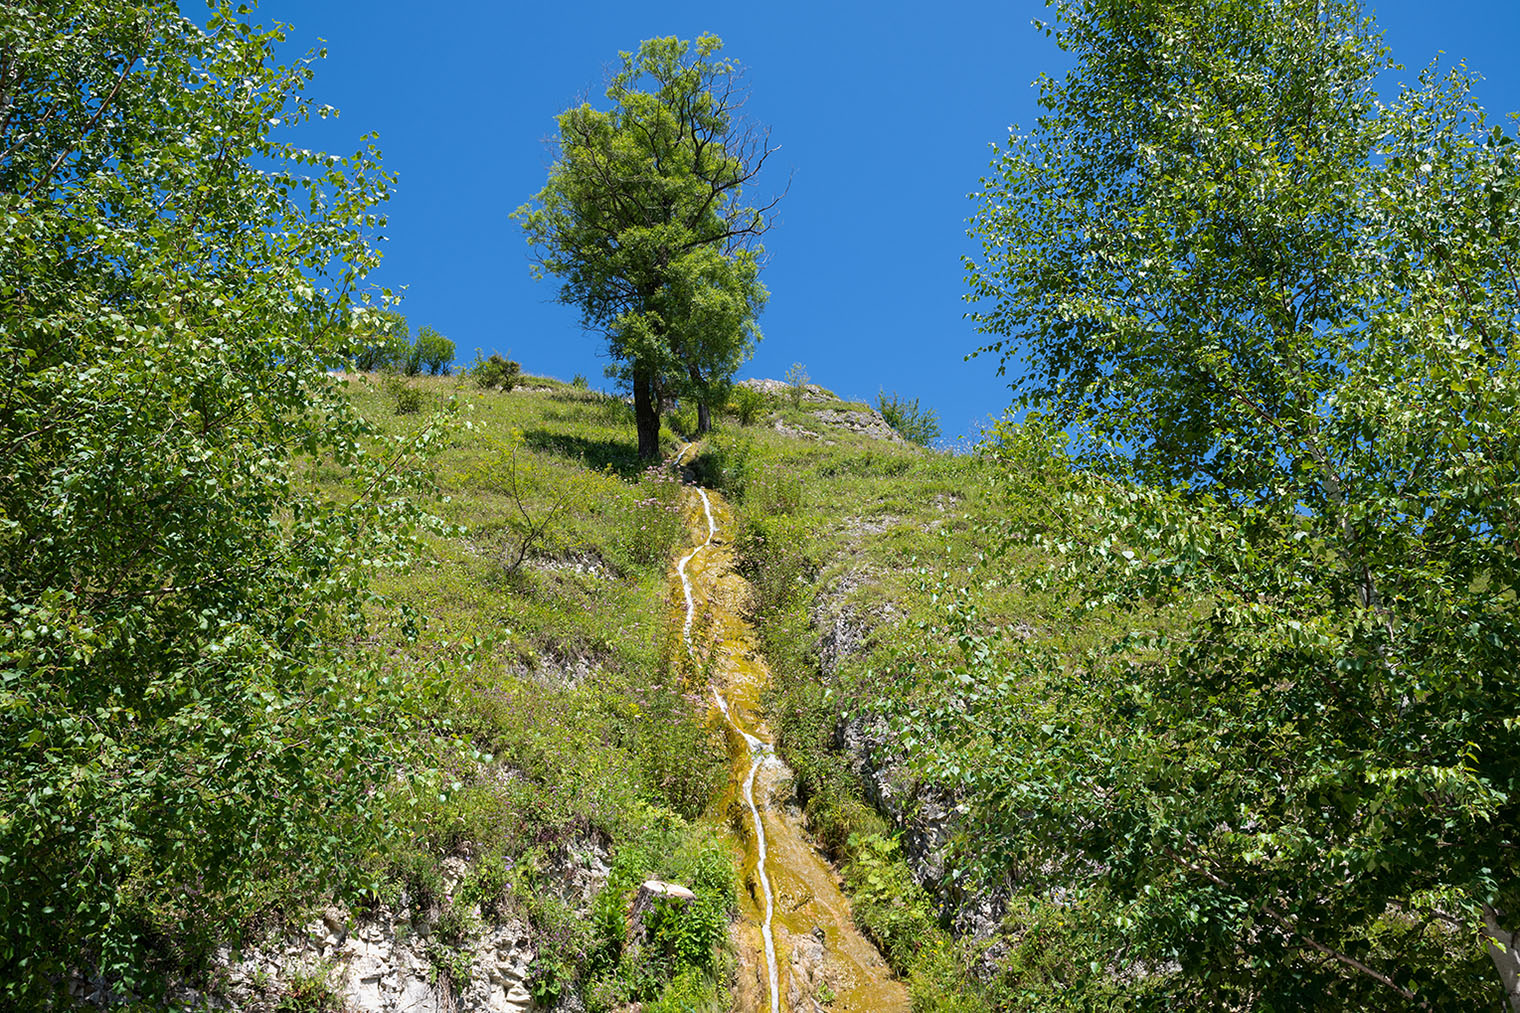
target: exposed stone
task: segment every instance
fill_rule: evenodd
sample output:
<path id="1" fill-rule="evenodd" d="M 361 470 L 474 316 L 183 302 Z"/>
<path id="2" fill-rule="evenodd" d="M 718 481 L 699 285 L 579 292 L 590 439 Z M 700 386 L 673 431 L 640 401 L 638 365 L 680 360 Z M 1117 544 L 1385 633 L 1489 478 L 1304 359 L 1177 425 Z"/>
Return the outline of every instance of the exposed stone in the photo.
<path id="1" fill-rule="evenodd" d="M 812 416 L 826 425 L 889 442 L 903 444 L 907 442 L 876 412 L 872 410 L 825 408 L 812 411 Z"/>
<path id="2" fill-rule="evenodd" d="M 216 987 L 210 995 L 183 987 L 171 993 L 176 1009 L 269 1011 L 294 981 L 321 976 L 347 1013 L 525 1013 L 536 1008 L 530 990 L 530 967 L 537 953 L 531 928 L 519 919 L 484 925 L 470 932 L 459 947 L 470 968 L 463 982 L 440 982 L 425 921 L 413 922 L 406 912 L 382 906 L 356 918 L 340 907 L 327 907 L 295 934 L 276 934 L 238 955 L 223 947 L 214 960 Z M 605 848 L 594 839 L 564 845 L 550 856 L 549 880 L 563 899 L 583 912 L 610 872 Z M 102 983 L 79 976 L 68 985 L 80 1002 L 108 1009 L 132 998 L 114 995 Z M 469 862 L 450 856 L 439 865 L 446 902 L 469 873 Z M 578 998 L 565 996 L 555 1008 L 558 1013 L 585 1013 Z M 669 896 L 691 898 L 690 891 L 672 884 L 665 885 Z M 482 912 L 472 908 L 469 918 L 479 924 Z"/>
<path id="3" fill-rule="evenodd" d="M 822 986 L 827 984 L 825 970 L 825 934 L 822 928 L 815 928 L 812 932 L 790 937 L 789 944 L 790 953 L 787 980 L 787 995 L 789 1009 L 796 1013 L 823 1013 L 824 1009 L 818 998 Z"/>
<path id="4" fill-rule="evenodd" d="M 1007 885 L 993 891 L 966 892 L 946 876 L 948 851 L 960 818 L 955 799 L 945 790 L 915 782 L 908 774 L 905 760 L 881 719 L 854 716 L 839 727 L 836 739 L 863 785 L 867 800 L 901 829 L 903 854 L 913 878 L 935 897 L 957 936 L 990 941 L 1002 923 L 1011 891 Z M 997 958 L 996 946 L 983 958 L 989 962 Z"/>
<path id="5" fill-rule="evenodd" d="M 752 378 L 739 381 L 737 385 L 747 387 L 768 395 L 783 397 L 789 397 L 794 388 L 792 384 L 782 380 Z M 801 401 L 815 403 L 830 403 L 838 400 L 834 395 L 815 384 L 804 384 Z"/>
<path id="6" fill-rule="evenodd" d="M 531 568 L 546 572 L 571 573 L 592 577 L 601 580 L 611 579 L 614 575 L 608 565 L 595 553 L 587 551 L 569 552 L 561 557 L 535 557 L 527 561 Z"/>
<path id="7" fill-rule="evenodd" d="M 948 851 L 961 817 L 955 797 L 946 790 L 917 782 L 910 774 L 908 759 L 881 718 L 857 713 L 836 728 L 835 742 L 862 783 L 867 801 L 901 830 L 903 856 L 914 879 L 932 894 L 958 937 L 993 941 L 1005 915 L 1011 891 L 1009 884 L 995 890 L 967 893 L 946 876 Z M 870 573 L 855 571 L 842 574 L 827 593 L 819 595 L 809 610 L 823 674 L 830 677 L 842 663 L 860 655 L 874 631 L 891 617 L 882 610 L 858 611 L 849 604 L 850 592 L 871 579 Z M 989 968 L 1003 949 L 994 941 L 982 955 Z"/>
<path id="8" fill-rule="evenodd" d="M 806 384 L 799 399 L 801 403 L 820 407 L 811 408 L 811 415 L 825 426 L 897 444 L 906 444 L 905 440 L 887 423 L 879 413 L 869 408 L 841 408 L 839 398 L 815 384 Z M 792 397 L 794 390 L 791 384 L 776 379 L 746 379 L 738 384 L 774 397 Z M 819 433 L 793 425 L 779 419 L 774 422 L 774 428 L 781 433 L 805 439 L 820 439 Z"/>
<path id="9" fill-rule="evenodd" d="M 807 440 L 818 440 L 820 435 L 810 430 L 791 425 L 779 418 L 774 424 L 774 429 L 781 434 Z"/>

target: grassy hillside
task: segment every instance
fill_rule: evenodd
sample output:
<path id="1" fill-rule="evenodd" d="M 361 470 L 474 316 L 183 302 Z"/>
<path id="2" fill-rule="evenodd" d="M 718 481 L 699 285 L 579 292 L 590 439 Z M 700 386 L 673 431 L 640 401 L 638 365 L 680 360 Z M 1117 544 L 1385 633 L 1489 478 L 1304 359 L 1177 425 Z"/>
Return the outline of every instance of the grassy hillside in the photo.
<path id="1" fill-rule="evenodd" d="M 357 837 L 347 878 L 360 882 L 354 914 L 399 910 L 425 943 L 432 981 L 458 989 L 471 974 L 470 946 L 498 926 L 526 924 L 535 955 L 526 983 L 542 1005 L 576 994 L 593 1010 L 726 1010 L 735 957 L 723 927 L 736 910 L 735 856 L 715 807 L 728 764 L 699 676 L 669 662 L 679 633 L 669 567 L 687 537 L 678 508 L 679 480 L 669 468 L 640 465 L 628 405 L 616 398 L 538 377 L 510 392 L 478 388 L 467 379 L 350 376 L 347 392 L 380 441 L 436 433 L 419 506 L 436 516 L 414 566 L 376 572 L 373 629 L 392 631 L 355 647 L 385 657 L 413 686 L 413 767 L 375 811 L 383 832 Z M 1119 678 L 1167 660 L 1164 635 L 1207 614 L 1204 598 L 1142 594 L 1091 602 L 1053 569 L 1068 519 L 1056 508 L 1078 479 L 1065 464 L 1022 447 L 1011 429 L 969 456 L 926 450 L 874 427 L 866 408 L 817 389 L 735 399 L 692 463 L 698 480 L 725 492 L 739 515 L 733 543 L 754 592 L 750 608 L 775 680 L 765 705 L 813 835 L 839 867 L 859 921 L 910 987 L 915 1011 L 1209 1007 L 1218 999 L 1177 963 L 1133 961 L 1117 933 L 1128 899 L 1074 883 L 1059 854 L 1023 850 L 1020 824 L 1051 820 L 1065 798 L 997 808 L 1024 768 L 1063 748 L 1068 726 L 1124 741 L 1136 713 Z M 700 901 L 659 946 L 625 947 L 631 890 L 646 877 L 691 884 Z M 316 894 L 271 882 L 260 930 L 295 933 L 339 893 Z M 1427 931 L 1420 943 L 1460 981 L 1482 982 L 1481 960 L 1449 932 Z M 274 985 L 267 1001 L 316 1009 L 332 999 L 319 978 Z M 1367 951 L 1380 959 L 1404 944 L 1408 925 L 1390 916 Z M 676 414 L 661 433 L 668 456 L 696 421 Z M 324 495 L 345 496 L 339 471 L 311 475 Z M 1058 790 L 1090 795 L 1102 785 L 1074 782 Z M 156 928 L 174 953 L 174 927 L 167 919 Z"/>
<path id="2" fill-rule="evenodd" d="M 689 698 L 654 687 L 670 685 L 667 564 L 682 533 L 673 509 L 675 486 L 668 471 L 638 467 L 627 408 L 621 401 L 546 380 L 505 395 L 443 380 L 412 381 L 433 406 L 456 401 L 453 437 L 436 461 L 437 509 L 454 530 L 432 541 L 429 563 L 388 580 L 384 590 L 426 616 L 416 643 L 396 648 L 420 658 L 458 651 L 460 642 L 493 637 L 493 643 L 437 711 L 500 767 L 525 774 L 508 792 L 485 769 L 461 775 L 466 787 L 420 821 L 391 865 L 393 879 L 449 853 L 470 855 L 479 867 L 539 861 L 554 848 L 600 841 L 630 875 L 690 873 L 677 860 L 703 838 L 698 819 L 722 774 L 719 749 Z M 944 605 L 934 586 L 946 567 L 962 568 L 984 550 L 987 527 L 1010 510 L 1010 494 L 987 459 L 932 452 L 839 426 L 840 413 L 868 411 L 819 389 L 802 399 L 784 392 L 763 398 L 745 426 L 733 413 L 722 415 L 695 464 L 699 480 L 728 492 L 742 511 L 737 546 L 756 591 L 755 616 L 778 681 L 769 707 L 815 834 L 842 866 L 861 920 L 914 989 L 916 1009 L 987 1008 L 997 1004 L 976 964 L 976 943 L 956 944 L 950 900 L 917 883 L 899 841 L 913 814 L 881 805 L 840 736 L 852 716 L 884 714 L 921 698 L 907 682 L 884 694 L 877 674 L 913 657 L 926 666 L 945 660 L 937 636 Z M 1048 623 L 1049 604 L 1009 585 L 983 598 L 983 620 L 1032 628 Z M 549 976 L 567 982 L 598 973 L 573 957 L 589 940 L 563 911 L 541 917 L 545 932 L 564 937 L 563 958 Z M 373 380 L 359 379 L 355 393 L 366 414 L 392 433 L 422 424 L 420 415 L 394 415 L 394 398 Z M 676 831 L 651 844 L 640 830 L 654 810 Z M 1037 491 L 1016 490 L 1014 506 Z"/>
<path id="3" fill-rule="evenodd" d="M 1044 562 L 1044 554 L 1007 538 L 1010 523 L 1039 517 L 1052 491 L 1049 475 L 1015 473 L 987 454 L 953 455 L 839 431 L 818 423 L 833 405 L 784 409 L 782 432 L 771 426 L 720 429 L 697 464 L 705 480 L 727 490 L 745 513 L 738 544 L 757 592 L 757 620 L 777 681 L 771 706 L 783 754 L 797 775 L 797 789 L 819 841 L 840 862 L 860 918 L 894 966 L 909 977 L 916 1010 L 1021 1009 L 1023 1000 L 1085 973 L 1093 954 L 1080 929 L 1081 911 L 1019 895 L 1008 883 L 971 879 L 972 867 L 992 828 L 975 827 L 958 815 L 954 781 L 924 764 L 924 751 L 912 742 L 890 741 L 890 727 L 965 705 L 940 676 L 964 667 L 966 657 L 996 652 L 1001 638 L 1040 638 L 1075 660 L 1120 628 L 1125 617 L 1095 615 L 1073 626 L 1059 591 L 1034 589 L 1017 575 Z"/>
<path id="4" fill-rule="evenodd" d="M 700 818 L 726 772 L 722 741 L 705 723 L 705 707 L 667 666 L 671 638 L 668 565 L 684 534 L 677 508 L 678 481 L 668 469 L 639 467 L 628 407 L 616 399 L 537 377 L 509 394 L 448 378 L 414 378 L 402 386 L 355 374 L 349 387 L 363 414 L 387 436 L 441 424 L 448 436 L 430 462 L 435 494 L 427 505 L 443 522 L 415 567 L 381 575 L 376 586 L 393 608 L 411 616 L 415 636 L 383 645 L 402 667 L 440 666 L 444 674 L 427 706 L 432 731 L 464 746 L 433 754 L 437 794 L 419 793 L 388 849 L 369 857 L 375 900 L 411 906 L 413 920 L 434 934 L 439 973 L 459 975 L 458 948 L 485 923 L 523 917 L 535 930 L 532 992 L 543 1002 L 578 989 L 600 1010 L 634 999 L 653 1000 L 682 969 L 656 953 L 621 959 L 622 911 L 630 887 L 649 876 L 692 883 L 706 902 L 727 909 L 734 890 L 729 853 Z M 591 919 L 554 883 L 583 867 L 601 890 Z M 680 979 L 682 993 L 715 1003 L 721 976 L 710 965 Z M 466 861 L 464 884 L 447 897 L 440 872 L 447 857 Z"/>

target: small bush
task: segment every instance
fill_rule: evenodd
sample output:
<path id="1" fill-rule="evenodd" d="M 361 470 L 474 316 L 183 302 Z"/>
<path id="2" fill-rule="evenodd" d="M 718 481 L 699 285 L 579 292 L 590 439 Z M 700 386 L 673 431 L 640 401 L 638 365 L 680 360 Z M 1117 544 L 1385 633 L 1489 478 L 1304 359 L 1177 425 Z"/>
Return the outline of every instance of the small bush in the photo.
<path id="1" fill-rule="evenodd" d="M 853 835 L 846 844 L 853 857 L 846 868 L 846 879 L 859 920 L 875 939 L 890 964 L 900 973 L 907 971 L 922 944 L 935 936 L 938 928 L 932 906 L 926 893 L 914 880 L 899 853 L 897 840 L 878 834 Z"/>
<path id="2" fill-rule="evenodd" d="M 632 403 L 612 394 L 603 392 L 599 395 L 594 403 L 597 408 L 594 417 L 597 422 L 608 425 L 632 425 L 634 421 L 634 412 Z"/>
<path id="3" fill-rule="evenodd" d="M 684 693 L 679 672 L 665 668 L 650 685 L 632 688 L 630 719 L 634 751 L 646 800 L 690 820 L 700 816 L 714 797 L 727 774 L 727 759 L 723 741 L 714 727 L 705 722 L 706 696 L 696 692 Z"/>
<path id="4" fill-rule="evenodd" d="M 877 400 L 877 410 L 886 422 L 906 440 L 926 447 L 941 436 L 941 429 L 937 414 L 933 409 L 920 407 L 919 399 L 900 397 L 895 391 L 889 395 L 879 392 Z"/>
<path id="5" fill-rule="evenodd" d="M 668 418 L 671 429 L 678 434 L 691 434 L 696 431 L 698 422 L 697 407 L 695 402 L 682 402 L 673 410 L 669 413 Z"/>
<path id="6" fill-rule="evenodd" d="M 691 462 L 691 467 L 699 484 L 722 491 L 736 499 L 743 499 L 747 469 L 752 446 L 748 438 L 739 441 L 709 440 L 704 443 L 701 450 Z"/>
<path id="7" fill-rule="evenodd" d="M 579 390 L 585 390 L 589 389 L 589 383 L 587 377 L 581 373 L 577 373 L 572 377 L 571 386 Z"/>
<path id="8" fill-rule="evenodd" d="M 794 408 L 800 407 L 806 393 L 810 380 L 806 367 L 798 361 L 790 367 L 786 374 L 786 380 L 790 387 L 788 393 Z"/>
<path id="9" fill-rule="evenodd" d="M 291 974 L 274 1006 L 275 1013 L 342 1013 L 346 1006 L 341 993 L 332 985 L 333 965 L 319 962 L 315 967 L 298 969 Z"/>
<path id="10" fill-rule="evenodd" d="M 750 426 L 760 418 L 766 407 L 766 398 L 761 392 L 748 386 L 739 385 L 734 387 L 730 393 L 727 404 L 727 410 L 742 426 Z"/>
<path id="11" fill-rule="evenodd" d="M 424 395 L 422 390 L 410 384 L 402 377 L 392 372 L 386 374 L 383 382 L 385 392 L 391 401 L 395 415 L 407 415 L 420 413 L 424 403 Z"/>
<path id="12" fill-rule="evenodd" d="M 729 1008 L 729 997 L 721 991 L 707 974 L 692 967 L 679 973 L 670 983 L 656 1002 L 644 1006 L 645 1013 L 721 1013 Z"/>
<path id="13" fill-rule="evenodd" d="M 475 361 L 468 371 L 477 386 L 483 389 L 500 389 L 510 392 L 517 384 L 521 375 L 521 367 L 519 363 L 494 353 L 487 359 L 482 358 L 478 349 Z"/>
<path id="14" fill-rule="evenodd" d="M 640 477 L 636 516 L 630 518 L 620 529 L 622 547 L 632 562 L 647 566 L 665 566 L 684 535 L 684 528 L 679 507 L 680 482 L 668 468 L 658 465 L 646 469 Z"/>
<path id="15" fill-rule="evenodd" d="M 477 905 L 484 917 L 504 922 L 508 914 L 512 880 L 512 871 L 502 854 L 492 851 L 482 856 L 472 868 L 469 875 L 460 886 L 454 899 L 455 906 Z M 474 840 L 484 839 L 486 834 L 475 834 Z"/>
<path id="16" fill-rule="evenodd" d="M 699 895 L 695 900 L 680 905 L 662 897 L 657 899 L 647 918 L 650 947 L 678 967 L 684 966 L 709 971 L 713 968 L 715 951 L 725 937 L 727 929 L 727 912 L 716 899 L 710 896 Z"/>
<path id="17" fill-rule="evenodd" d="M 593 974 L 616 966 L 622 957 L 628 929 L 624 891 L 614 884 L 610 883 L 593 898 L 591 910 L 591 925 L 592 945 L 587 954 L 587 968 Z"/>

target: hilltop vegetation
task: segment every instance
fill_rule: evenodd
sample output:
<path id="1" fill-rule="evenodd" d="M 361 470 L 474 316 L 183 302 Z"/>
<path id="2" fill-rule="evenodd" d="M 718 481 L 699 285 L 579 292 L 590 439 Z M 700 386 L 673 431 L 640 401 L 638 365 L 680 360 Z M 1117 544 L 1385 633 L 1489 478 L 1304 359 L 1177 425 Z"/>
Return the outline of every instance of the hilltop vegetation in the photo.
<path id="1" fill-rule="evenodd" d="M 586 102 L 560 113 L 547 185 L 514 214 L 523 226 L 539 271 L 559 279 L 558 301 L 579 309 L 583 328 L 604 334 L 613 372 L 632 394 L 641 458 L 651 462 L 658 454 L 657 436 L 663 409 L 680 400 L 697 406 L 698 432 L 707 432 L 711 410 L 725 401 L 736 369 L 751 355 L 760 335 L 756 320 L 769 295 L 758 277 L 765 253 L 758 240 L 769 230 L 777 198 L 757 207 L 749 194 L 772 152 L 768 131 L 747 121 L 744 110 L 747 94 L 738 64 L 719 55 L 724 44 L 716 35 L 703 34 L 692 43 L 673 37 L 644 40 L 635 52 L 623 52 L 605 91 L 612 108 L 602 112 Z"/>

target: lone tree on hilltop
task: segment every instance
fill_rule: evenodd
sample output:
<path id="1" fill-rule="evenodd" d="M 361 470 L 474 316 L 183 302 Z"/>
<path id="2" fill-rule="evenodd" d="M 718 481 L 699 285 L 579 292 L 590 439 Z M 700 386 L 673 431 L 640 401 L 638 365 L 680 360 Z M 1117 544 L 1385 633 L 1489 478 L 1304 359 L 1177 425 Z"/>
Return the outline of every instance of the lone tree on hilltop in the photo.
<path id="1" fill-rule="evenodd" d="M 660 409 L 672 398 L 691 398 L 699 403 L 699 429 L 706 431 L 709 404 L 720 397 L 761 336 L 755 322 L 768 294 L 758 279 L 762 249 L 757 240 L 770 228 L 779 195 L 760 207 L 746 202 L 746 193 L 773 152 L 768 132 L 740 116 L 747 93 L 735 63 L 717 58 L 722 41 L 705 34 L 692 43 L 672 37 L 644 41 L 635 53 L 621 53 L 622 65 L 606 89 L 613 108 L 601 112 L 585 102 L 558 115 L 557 154 L 544 189 L 515 213 L 533 247 L 537 275 L 551 273 L 561 278 L 559 301 L 580 307 L 584 327 L 605 333 L 616 376 L 633 389 L 640 457 L 657 456 Z"/>

